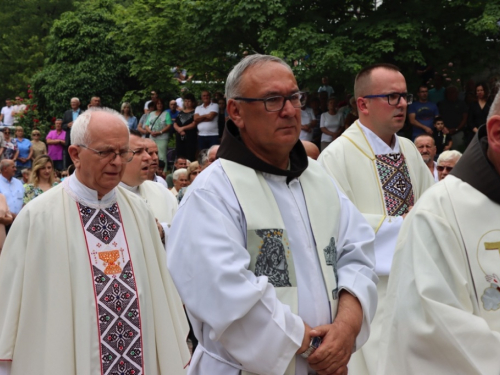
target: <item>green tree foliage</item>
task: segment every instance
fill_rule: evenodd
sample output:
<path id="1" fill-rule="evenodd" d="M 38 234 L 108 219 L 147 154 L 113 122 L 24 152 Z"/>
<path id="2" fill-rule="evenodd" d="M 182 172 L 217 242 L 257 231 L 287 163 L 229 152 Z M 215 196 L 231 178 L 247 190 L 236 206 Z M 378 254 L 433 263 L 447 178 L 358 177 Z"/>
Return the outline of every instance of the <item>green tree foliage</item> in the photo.
<path id="1" fill-rule="evenodd" d="M 46 40 L 53 22 L 64 12 L 73 9 L 73 0 L 0 0 L 0 98 L 14 97 L 16 95 L 22 94 L 32 75 L 42 67 L 44 62 Z"/>
<path id="2" fill-rule="evenodd" d="M 195 1 L 173 0 L 135 0 L 123 17 L 130 51 L 136 51 L 132 64 L 132 71 L 143 84 L 152 84 L 151 72 L 162 71 L 162 79 L 168 76 L 168 68 L 178 63 L 196 73 L 197 79 L 212 81 L 224 80 L 230 68 L 246 54 L 265 53 L 280 56 L 295 64 L 294 70 L 302 86 L 316 87 L 322 74 L 328 74 L 333 82 L 351 88 L 354 75 L 362 66 L 377 62 L 391 62 L 400 66 L 411 83 L 417 84 L 416 64 L 430 64 L 440 71 L 452 61 L 458 76 L 480 72 L 489 62 L 496 62 L 499 56 L 498 35 L 499 1 L 486 1 L 438 0 L 433 2 L 385 0 L 378 6 L 371 0 L 211 0 Z"/>
<path id="3" fill-rule="evenodd" d="M 129 70 L 127 54 L 118 46 L 116 41 L 120 36 L 120 30 L 113 17 L 113 2 L 109 0 L 92 0 L 80 5 L 77 10 L 65 13 L 54 23 L 50 33 L 47 49 L 48 58 L 42 71 L 33 77 L 33 86 L 41 107 L 55 115 L 61 116 L 64 110 L 68 109 L 71 96 L 79 97 L 84 109 L 93 95 L 100 96 L 103 105 L 118 108 L 124 93 L 135 85 L 135 80 L 129 79 Z"/>

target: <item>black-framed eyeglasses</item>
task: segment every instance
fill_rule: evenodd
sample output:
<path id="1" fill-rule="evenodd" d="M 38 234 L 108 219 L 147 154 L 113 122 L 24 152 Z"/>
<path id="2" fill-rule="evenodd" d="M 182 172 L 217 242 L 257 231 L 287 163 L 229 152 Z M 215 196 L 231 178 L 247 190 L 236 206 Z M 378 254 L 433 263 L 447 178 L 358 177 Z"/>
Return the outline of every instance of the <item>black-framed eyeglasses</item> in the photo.
<path id="1" fill-rule="evenodd" d="M 294 108 L 301 108 L 305 103 L 306 95 L 302 92 L 298 92 L 289 96 L 274 96 L 266 98 L 254 98 L 236 97 L 232 99 L 237 100 L 248 102 L 254 102 L 259 101 L 264 103 L 265 109 L 269 112 L 277 112 L 281 111 L 284 107 L 288 99 Z"/>
<path id="2" fill-rule="evenodd" d="M 386 94 L 372 95 L 367 95 L 362 97 L 365 98 L 380 98 L 384 97 L 387 98 L 388 104 L 392 106 L 396 106 L 399 105 L 401 98 L 404 98 L 408 105 L 412 104 L 413 100 L 413 94 L 405 93 L 399 93 L 395 92 L 393 93 Z"/>
<path id="3" fill-rule="evenodd" d="M 132 150 L 129 150 L 117 152 L 110 150 L 101 151 L 93 149 L 85 145 L 79 144 L 76 146 L 82 147 L 94 152 L 95 153 L 102 159 L 106 159 L 110 158 L 109 162 L 113 161 L 115 160 L 117 156 L 119 156 L 123 162 L 127 163 L 131 161 L 133 159 L 134 153 Z"/>

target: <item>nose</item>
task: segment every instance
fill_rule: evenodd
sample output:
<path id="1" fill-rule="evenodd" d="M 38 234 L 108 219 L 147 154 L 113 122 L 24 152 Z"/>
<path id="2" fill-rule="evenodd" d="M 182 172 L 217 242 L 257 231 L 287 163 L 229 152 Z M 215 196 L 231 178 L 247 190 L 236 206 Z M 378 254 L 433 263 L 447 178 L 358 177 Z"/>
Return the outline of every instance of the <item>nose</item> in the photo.
<path id="1" fill-rule="evenodd" d="M 284 117 L 288 117 L 295 116 L 296 110 L 296 109 L 292 104 L 290 100 L 286 99 L 285 98 L 285 102 L 284 106 L 280 112 L 280 116 L 281 115 Z"/>

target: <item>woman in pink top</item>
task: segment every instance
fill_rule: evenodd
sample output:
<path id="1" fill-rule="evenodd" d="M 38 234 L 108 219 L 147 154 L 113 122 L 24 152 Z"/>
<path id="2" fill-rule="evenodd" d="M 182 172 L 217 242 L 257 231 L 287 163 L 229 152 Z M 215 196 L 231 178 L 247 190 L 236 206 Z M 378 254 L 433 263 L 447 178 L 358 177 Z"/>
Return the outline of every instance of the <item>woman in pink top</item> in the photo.
<path id="1" fill-rule="evenodd" d="M 63 159 L 65 142 L 66 132 L 62 128 L 62 120 L 58 118 L 55 122 L 55 130 L 50 131 L 46 137 L 48 148 L 48 154 L 53 161 L 54 167 L 57 170 L 62 171 L 64 168 L 63 163 Z"/>

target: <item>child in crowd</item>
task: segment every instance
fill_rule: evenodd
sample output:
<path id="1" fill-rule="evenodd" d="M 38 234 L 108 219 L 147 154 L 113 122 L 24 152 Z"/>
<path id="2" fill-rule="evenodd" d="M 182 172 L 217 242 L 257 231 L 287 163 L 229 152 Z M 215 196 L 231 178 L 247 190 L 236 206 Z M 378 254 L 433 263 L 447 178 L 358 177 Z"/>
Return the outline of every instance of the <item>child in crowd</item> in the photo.
<path id="1" fill-rule="evenodd" d="M 444 151 L 450 150 L 452 146 L 452 142 L 451 135 L 446 134 L 442 133 L 445 126 L 443 119 L 440 117 L 436 117 L 434 120 L 434 124 L 433 137 L 435 141 L 436 147 L 436 158 Z"/>

